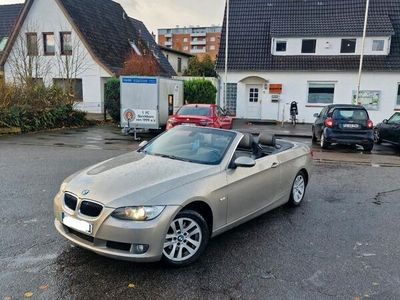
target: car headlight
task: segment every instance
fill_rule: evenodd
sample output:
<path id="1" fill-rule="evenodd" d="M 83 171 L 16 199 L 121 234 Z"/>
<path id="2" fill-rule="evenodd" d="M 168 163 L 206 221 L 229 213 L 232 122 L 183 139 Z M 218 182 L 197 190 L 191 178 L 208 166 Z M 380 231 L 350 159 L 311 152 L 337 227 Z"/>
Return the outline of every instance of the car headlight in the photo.
<path id="1" fill-rule="evenodd" d="M 112 214 L 112 216 L 118 219 L 136 221 L 147 221 L 152 220 L 156 218 L 161 214 L 165 207 L 166 206 L 142 206 L 140 207 L 124 207 L 116 209 Z"/>

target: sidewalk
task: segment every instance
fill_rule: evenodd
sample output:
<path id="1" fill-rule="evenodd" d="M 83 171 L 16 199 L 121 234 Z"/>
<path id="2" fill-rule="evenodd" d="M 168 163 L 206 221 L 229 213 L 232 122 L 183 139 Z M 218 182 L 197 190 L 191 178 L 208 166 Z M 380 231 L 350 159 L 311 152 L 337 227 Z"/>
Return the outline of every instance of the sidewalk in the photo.
<path id="1" fill-rule="evenodd" d="M 312 138 L 312 124 L 297 124 L 295 128 L 292 124 L 285 123 L 283 127 L 279 123 L 279 125 L 274 124 L 270 124 L 263 122 L 256 122 L 248 120 L 242 119 L 235 119 L 233 123 L 233 129 L 242 132 L 246 132 L 257 135 L 262 131 L 266 131 L 277 136 L 282 137 L 289 137 L 308 138 Z"/>

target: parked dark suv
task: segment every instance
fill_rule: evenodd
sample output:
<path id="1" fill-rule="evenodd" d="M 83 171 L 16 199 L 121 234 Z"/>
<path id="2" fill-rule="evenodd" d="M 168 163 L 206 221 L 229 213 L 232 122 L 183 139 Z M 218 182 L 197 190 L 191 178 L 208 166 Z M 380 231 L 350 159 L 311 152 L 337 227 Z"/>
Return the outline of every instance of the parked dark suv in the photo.
<path id="1" fill-rule="evenodd" d="M 400 112 L 396 112 L 389 120 L 384 120 L 382 123 L 377 125 L 375 129 L 375 141 L 378 145 L 382 142 L 388 142 L 399 147 L 400 147 Z"/>
<path id="2" fill-rule="evenodd" d="M 373 123 L 370 119 L 367 111 L 363 106 L 349 105 L 341 105 L 329 105 L 322 110 L 320 114 L 315 114 L 316 120 L 312 128 L 313 134 L 313 141 L 317 142 L 319 139 L 322 149 L 330 148 L 331 144 L 362 145 L 366 153 L 372 151 L 374 144 L 374 136 Z"/>

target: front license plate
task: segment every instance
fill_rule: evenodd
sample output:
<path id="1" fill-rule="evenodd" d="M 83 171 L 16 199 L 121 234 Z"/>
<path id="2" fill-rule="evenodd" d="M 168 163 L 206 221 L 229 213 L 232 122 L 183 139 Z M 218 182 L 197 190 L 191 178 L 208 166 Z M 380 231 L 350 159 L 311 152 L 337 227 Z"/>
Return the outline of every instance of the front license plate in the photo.
<path id="1" fill-rule="evenodd" d="M 358 128 L 361 126 L 358 124 L 344 124 L 343 126 L 344 128 L 348 128 L 355 129 L 353 128 Z"/>
<path id="2" fill-rule="evenodd" d="M 187 126 L 195 126 L 195 124 L 191 123 L 182 123 L 182 125 Z"/>
<path id="3" fill-rule="evenodd" d="M 72 229 L 78 230 L 78 231 L 90 234 L 92 233 L 92 225 L 89 223 L 85 221 L 79 220 L 72 217 L 68 216 L 63 213 L 62 216 L 62 223 L 66 226 Z"/>

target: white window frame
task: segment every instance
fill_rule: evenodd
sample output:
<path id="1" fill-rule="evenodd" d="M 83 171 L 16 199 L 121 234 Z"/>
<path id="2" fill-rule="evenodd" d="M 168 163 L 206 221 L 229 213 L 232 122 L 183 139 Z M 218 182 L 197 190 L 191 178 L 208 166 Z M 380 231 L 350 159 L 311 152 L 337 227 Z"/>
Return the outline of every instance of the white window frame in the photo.
<path id="1" fill-rule="evenodd" d="M 139 49 L 134 41 L 129 41 L 131 47 L 137 55 L 141 56 L 142 55 Z"/>
<path id="2" fill-rule="evenodd" d="M 308 81 L 307 84 L 307 97 L 306 101 L 307 105 L 322 105 L 327 106 L 325 105 L 333 104 L 335 101 L 336 86 L 337 82 L 335 81 Z M 327 85 L 333 85 L 334 89 L 333 98 L 332 97 L 332 102 L 310 102 L 309 99 L 310 94 L 309 90 L 310 90 L 312 84 L 317 85 L 322 85 L 320 86 Z"/>

